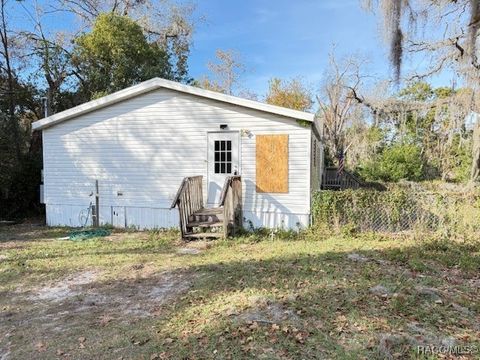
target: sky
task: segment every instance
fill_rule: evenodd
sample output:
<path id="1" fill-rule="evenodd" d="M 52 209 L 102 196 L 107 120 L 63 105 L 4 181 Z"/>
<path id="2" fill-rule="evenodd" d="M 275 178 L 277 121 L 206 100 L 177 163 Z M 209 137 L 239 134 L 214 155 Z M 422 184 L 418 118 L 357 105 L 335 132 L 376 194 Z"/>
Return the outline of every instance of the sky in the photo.
<path id="1" fill-rule="evenodd" d="M 377 21 L 373 15 L 361 9 L 359 0 L 246 0 L 242 1 L 200 0 L 197 4 L 197 13 L 206 17 L 206 21 L 198 26 L 194 38 L 194 44 L 189 63 L 191 75 L 196 78 L 207 72 L 206 63 L 214 58 L 216 49 L 234 49 L 240 53 L 241 59 L 247 69 L 242 82 L 245 88 L 256 93 L 265 94 L 270 77 L 285 78 L 300 77 L 315 88 L 319 86 L 328 65 L 328 56 L 335 46 L 335 54 L 340 58 L 350 54 L 366 58 L 368 62 L 368 70 L 388 76 L 389 70 L 388 59 L 378 31 Z"/>

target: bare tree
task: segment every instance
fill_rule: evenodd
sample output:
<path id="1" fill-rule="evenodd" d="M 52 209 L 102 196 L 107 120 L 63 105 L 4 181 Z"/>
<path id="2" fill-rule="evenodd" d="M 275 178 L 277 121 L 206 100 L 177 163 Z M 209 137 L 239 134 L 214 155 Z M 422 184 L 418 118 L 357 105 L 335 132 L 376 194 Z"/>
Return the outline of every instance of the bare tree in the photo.
<path id="1" fill-rule="evenodd" d="M 346 137 L 346 128 L 354 119 L 354 114 L 359 103 L 357 99 L 359 89 L 362 83 L 362 76 L 360 73 L 360 64 L 354 58 L 348 58 L 340 62 L 336 60 L 334 55 L 331 53 L 329 68 L 324 81 L 319 95 L 317 95 L 317 100 L 319 104 L 319 117 L 323 127 L 324 135 L 324 139 L 328 148 L 332 155 L 338 157 L 343 156 L 348 145 Z"/>
<path id="2" fill-rule="evenodd" d="M 0 90 L 8 105 L 7 124 L 6 129 L 13 137 L 15 152 L 17 159 L 20 157 L 21 151 L 21 141 L 19 124 L 15 115 L 16 101 L 16 85 L 17 81 L 12 56 L 15 46 L 7 20 L 8 16 L 7 12 L 8 0 L 0 0 L 0 40 L 1 44 L 0 55 L 0 75 L 4 76 L 6 80 L 4 85 Z"/>
<path id="3" fill-rule="evenodd" d="M 22 30 L 19 34 L 28 46 L 29 53 L 27 55 L 32 65 L 44 79 L 47 85 L 46 94 L 46 116 L 50 115 L 58 110 L 63 110 L 62 108 L 58 109 L 57 100 L 61 88 L 70 77 L 75 76 L 77 80 L 81 81 L 83 80 L 79 72 L 74 69 L 72 65 L 69 46 L 72 42 L 72 36 L 62 32 L 57 32 L 49 37 L 44 30 L 43 23 L 47 21 L 44 17 L 45 13 L 38 5 L 34 6 L 34 12 L 22 5 L 26 18 L 30 20 L 32 26 L 32 30 Z"/>
<path id="4" fill-rule="evenodd" d="M 211 87 L 227 94 L 232 95 L 235 89 L 239 84 L 239 80 L 246 70 L 241 60 L 239 53 L 231 49 L 225 50 L 217 49 L 215 54 L 216 58 L 216 62 L 210 62 L 206 65 L 213 75 L 213 79 L 209 80 Z"/>

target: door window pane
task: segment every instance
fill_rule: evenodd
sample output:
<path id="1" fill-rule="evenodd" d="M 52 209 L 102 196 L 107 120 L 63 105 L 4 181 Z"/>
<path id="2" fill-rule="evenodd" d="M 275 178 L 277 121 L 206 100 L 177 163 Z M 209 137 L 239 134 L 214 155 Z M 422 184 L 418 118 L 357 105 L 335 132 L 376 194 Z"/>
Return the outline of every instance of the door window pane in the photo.
<path id="1" fill-rule="evenodd" d="M 232 174 L 232 144 L 230 140 L 214 140 L 214 172 L 217 174 Z"/>

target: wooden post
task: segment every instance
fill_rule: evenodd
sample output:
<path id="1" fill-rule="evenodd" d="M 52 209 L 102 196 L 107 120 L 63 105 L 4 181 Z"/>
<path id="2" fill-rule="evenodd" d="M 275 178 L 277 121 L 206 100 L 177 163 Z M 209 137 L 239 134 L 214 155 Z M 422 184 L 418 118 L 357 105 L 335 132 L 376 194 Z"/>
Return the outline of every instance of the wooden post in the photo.
<path id="1" fill-rule="evenodd" d="M 98 180 L 96 180 L 95 183 L 95 191 L 96 189 L 95 196 L 95 214 L 93 226 L 95 227 L 99 227 L 99 191 Z"/>
<path id="2" fill-rule="evenodd" d="M 242 227 L 243 220 L 242 205 L 242 187 L 241 178 L 239 177 L 237 178 L 236 178 L 232 185 L 233 185 L 234 197 L 235 201 L 234 202 L 234 236 L 238 230 Z"/>

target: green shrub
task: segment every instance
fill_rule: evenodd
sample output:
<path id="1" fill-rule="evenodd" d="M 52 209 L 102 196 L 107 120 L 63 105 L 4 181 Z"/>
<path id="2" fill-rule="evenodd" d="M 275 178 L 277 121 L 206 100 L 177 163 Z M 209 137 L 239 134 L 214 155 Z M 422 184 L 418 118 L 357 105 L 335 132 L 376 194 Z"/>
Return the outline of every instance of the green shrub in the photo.
<path id="1" fill-rule="evenodd" d="M 358 171 L 363 178 L 370 181 L 376 181 L 380 180 L 389 182 L 391 181 L 396 182 L 403 179 L 414 181 L 422 180 L 423 176 L 424 161 L 422 155 L 420 147 L 413 144 L 402 144 L 398 143 L 387 147 L 372 160 L 368 162 L 363 166 L 359 167 Z"/>

